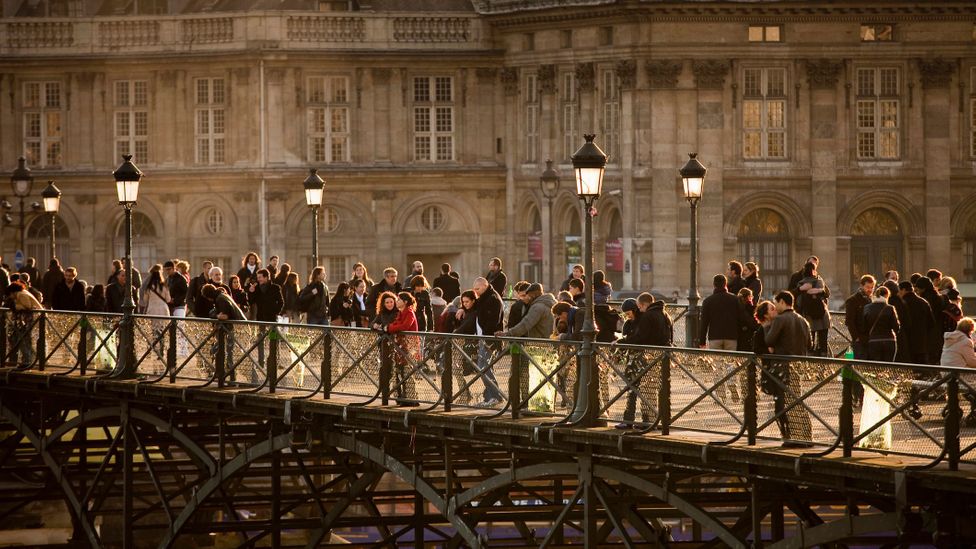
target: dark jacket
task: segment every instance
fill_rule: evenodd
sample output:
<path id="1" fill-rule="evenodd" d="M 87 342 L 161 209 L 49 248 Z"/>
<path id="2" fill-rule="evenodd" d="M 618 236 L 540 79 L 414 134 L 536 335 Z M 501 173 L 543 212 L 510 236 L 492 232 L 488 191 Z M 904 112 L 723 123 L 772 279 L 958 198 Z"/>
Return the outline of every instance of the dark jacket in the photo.
<path id="1" fill-rule="evenodd" d="M 426 331 L 433 331 L 434 327 L 434 322 L 433 309 L 431 303 L 431 297 L 428 290 L 423 290 L 412 295 L 416 298 L 415 310 L 415 314 L 418 326 L 417 331 L 425 332 Z"/>
<path id="2" fill-rule="evenodd" d="M 30 281 L 30 286 L 39 285 L 42 283 L 39 279 L 39 273 L 37 267 L 30 267 L 24 266 L 17 272 L 28 274 Z"/>
<path id="3" fill-rule="evenodd" d="M 699 338 L 700 342 L 715 340 L 739 340 L 739 300 L 724 287 L 715 289 L 712 295 L 705 298 L 702 304 Z"/>
<path id="4" fill-rule="evenodd" d="M 214 301 L 214 305 L 211 311 L 212 315 L 211 317 L 216 319 L 221 312 L 228 317 L 227 320 L 241 321 L 245 320 L 245 316 L 232 297 L 220 291 Z"/>
<path id="5" fill-rule="evenodd" d="M 884 302 L 879 301 L 870 303 L 864 306 L 861 317 L 859 330 L 861 334 L 866 334 L 868 341 L 890 340 L 894 340 L 900 329 L 900 325 L 896 311 L 894 307 Z"/>
<path id="6" fill-rule="evenodd" d="M 765 345 L 774 349 L 774 354 L 807 356 L 810 339 L 810 330 L 809 323 L 793 309 L 789 309 L 775 316 L 770 325 L 765 327 Z"/>
<path id="7" fill-rule="evenodd" d="M 361 302 L 355 292 L 350 298 L 352 303 L 353 319 L 356 326 L 363 327 L 368 326 L 369 321 L 375 313 L 375 309 L 368 309 L 368 294 L 364 293 L 363 301 Z"/>
<path id="8" fill-rule="evenodd" d="M 524 303 L 520 301 L 513 304 L 513 310 L 517 304 L 525 314 L 520 314 L 515 323 L 512 322 L 512 314 L 510 311 L 508 334 L 512 336 L 542 339 L 548 338 L 552 330 L 552 321 L 551 308 L 556 302 L 555 297 L 547 292 L 537 297 L 526 307 Z M 580 312 L 576 316 L 583 316 Z"/>
<path id="9" fill-rule="evenodd" d="M 186 305 L 188 290 L 188 283 L 185 277 L 180 272 L 175 272 L 167 278 L 167 284 L 172 302 L 170 305 L 171 313 L 174 308 Z"/>
<path id="10" fill-rule="evenodd" d="M 754 274 L 744 278 L 745 287 L 752 291 L 754 303 L 759 303 L 763 290 L 763 285 L 761 279 Z"/>
<path id="11" fill-rule="evenodd" d="M 927 352 L 929 364 L 939 364 L 944 342 L 944 335 L 942 321 L 944 307 L 944 303 L 940 295 L 934 290 L 926 290 L 920 297 L 924 299 L 929 304 L 933 317 L 933 323 L 928 332 L 927 339 Z"/>
<path id="12" fill-rule="evenodd" d="M 45 301 L 44 305 L 51 307 L 52 306 L 54 293 L 57 286 L 64 281 L 64 271 L 59 267 L 54 268 L 50 268 L 45 273 L 41 284 L 41 288 Z"/>
<path id="13" fill-rule="evenodd" d="M 747 303 L 739 300 L 739 335 L 736 350 L 749 352 L 753 350 L 754 337 L 759 324 L 755 316 L 755 307 L 751 302 Z"/>
<path id="14" fill-rule="evenodd" d="M 527 305 L 519 299 L 512 303 L 509 310 L 507 321 L 507 326 L 509 329 L 519 323 L 528 310 L 529 306 Z"/>
<path id="15" fill-rule="evenodd" d="M 461 294 L 460 283 L 458 279 L 448 274 L 443 274 L 434 279 L 432 288 L 433 287 L 441 288 L 443 292 L 443 297 L 448 303 Z"/>
<path id="16" fill-rule="evenodd" d="M 106 312 L 121 313 L 124 300 L 124 286 L 116 282 L 106 287 Z M 134 303 L 139 303 L 139 287 L 132 283 L 132 298 Z"/>
<path id="17" fill-rule="evenodd" d="M 253 280 L 254 283 L 257 284 L 257 279 L 256 275 L 257 271 L 261 269 L 260 265 L 255 267 L 254 273 L 251 273 L 244 265 L 237 273 L 242 288 L 247 288 L 248 284 Z M 271 273 L 272 280 L 276 274 L 276 271 Z"/>
<path id="18" fill-rule="evenodd" d="M 507 275 L 500 269 L 496 272 L 490 272 L 485 275 L 485 277 L 488 281 L 490 285 L 498 294 L 500 296 L 504 295 L 507 287 Z"/>
<path id="19" fill-rule="evenodd" d="M 70 290 L 63 279 L 53 290 L 52 301 L 52 307 L 54 310 L 73 311 L 85 311 L 85 286 L 81 281 L 76 280 Z"/>
<path id="20" fill-rule="evenodd" d="M 235 302 L 236 305 L 240 308 L 242 312 L 247 313 L 249 309 L 248 292 L 243 289 L 231 289 L 231 296 Z"/>
<path id="21" fill-rule="evenodd" d="M 99 298 L 95 298 L 91 295 L 87 296 L 84 309 L 86 312 L 101 313 L 107 312 L 107 303 L 104 297 Z"/>
<path id="22" fill-rule="evenodd" d="M 730 277 L 727 284 L 728 292 L 733 295 L 737 295 L 739 290 L 747 286 L 746 285 L 744 279 L 740 276 L 736 276 L 734 277 Z"/>
<path id="23" fill-rule="evenodd" d="M 187 300 L 187 304 L 188 310 L 192 311 L 193 315 L 202 318 L 208 318 L 210 309 L 212 305 L 208 300 L 202 299 L 200 293 L 202 289 L 209 281 L 205 275 L 201 274 L 191 279 L 188 285 Z"/>
<path id="24" fill-rule="evenodd" d="M 298 293 L 296 297 L 296 309 L 291 310 L 304 310 L 310 317 L 321 318 L 327 318 L 329 315 L 329 289 L 322 280 L 309 284 Z M 289 291 L 286 287 L 286 309 L 290 309 L 287 304 Z M 318 290 L 313 294 L 311 290 Z M 351 309 L 349 312 L 351 317 Z"/>
<path id="25" fill-rule="evenodd" d="M 863 293 L 859 287 L 845 302 L 844 306 L 845 310 L 845 324 L 853 342 L 867 342 L 867 334 L 861 327 L 864 307 L 871 303 L 871 298 Z"/>
<path id="26" fill-rule="evenodd" d="M 367 313 L 371 319 L 374 314 L 376 314 L 377 300 L 380 294 L 387 291 L 397 294 L 402 291 L 402 284 L 398 281 L 392 286 L 388 285 L 385 279 L 382 279 L 372 286 L 369 290 L 366 302 Z"/>
<path id="27" fill-rule="evenodd" d="M 566 331 L 559 335 L 559 340 L 578 341 L 582 341 L 582 335 L 583 325 L 585 321 L 585 311 L 574 306 L 568 311 L 567 320 Z"/>
<path id="28" fill-rule="evenodd" d="M 337 320 L 341 319 L 345 326 L 354 326 L 356 321 L 353 306 L 353 301 L 351 297 L 346 297 L 337 292 L 333 297 L 329 303 L 328 309 L 330 320 L 332 324 L 337 324 Z"/>
<path id="29" fill-rule="evenodd" d="M 664 311 L 664 301 L 654 301 L 645 312 L 640 312 L 635 316 L 636 324 L 631 333 L 626 335 L 619 340 L 620 343 L 627 344 L 641 345 L 672 346 L 673 342 L 673 323 Z"/>
<path id="30" fill-rule="evenodd" d="M 902 319 L 907 333 L 907 340 L 913 361 L 918 360 L 930 361 L 928 354 L 930 343 L 929 339 L 932 333 L 932 328 L 935 323 L 931 308 L 928 302 L 913 292 L 905 294 L 902 298 L 908 313 L 906 317 Z"/>
<path id="31" fill-rule="evenodd" d="M 286 285 L 282 287 L 284 302 L 283 310 L 290 313 L 297 313 L 300 311 L 299 304 L 299 295 L 301 290 L 294 285 Z"/>
<path id="32" fill-rule="evenodd" d="M 252 307 L 256 309 L 255 320 L 266 322 L 277 322 L 277 316 L 283 311 L 284 301 L 280 285 L 269 282 L 257 286 L 254 292 L 251 292 L 249 296 L 249 302 Z"/>
<path id="33" fill-rule="evenodd" d="M 481 328 L 482 335 L 492 335 L 503 328 L 503 302 L 498 292 L 494 290 L 494 286 L 489 286 L 481 296 L 476 301 L 475 309 L 477 312 L 477 321 Z"/>

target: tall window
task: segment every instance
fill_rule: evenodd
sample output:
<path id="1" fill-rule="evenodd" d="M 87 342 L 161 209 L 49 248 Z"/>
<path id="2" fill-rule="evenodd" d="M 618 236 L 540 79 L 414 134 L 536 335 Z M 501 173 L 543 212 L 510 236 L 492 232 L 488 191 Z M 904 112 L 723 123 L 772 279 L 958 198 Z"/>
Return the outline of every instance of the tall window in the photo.
<path id="1" fill-rule="evenodd" d="M 147 95 L 148 83 L 144 80 L 122 80 L 115 82 L 114 91 L 114 104 L 115 110 L 114 117 L 116 158 L 126 154 L 132 154 L 137 162 L 148 163 L 148 124 Z"/>
<path id="2" fill-rule="evenodd" d="M 40 167 L 59 167 L 62 163 L 62 91 L 60 82 L 24 82 L 23 121 L 24 151 L 29 165 Z"/>
<path id="3" fill-rule="evenodd" d="M 786 70 L 782 68 L 748 68 L 743 71 L 743 156 L 747 159 L 786 158 Z"/>
<path id="4" fill-rule="evenodd" d="M 859 68 L 857 73 L 857 157 L 861 159 L 897 159 L 900 155 L 899 86 L 899 70 L 895 68 Z"/>
<path id="5" fill-rule="evenodd" d="M 196 125 L 195 129 L 196 141 L 196 163 L 201 164 L 219 164 L 225 162 L 225 97 L 224 78 L 198 78 L 196 82 Z"/>
<path id="6" fill-rule="evenodd" d="M 562 118 L 563 138 L 562 159 L 568 161 L 578 146 L 577 114 L 578 108 L 576 90 L 576 78 L 574 73 L 564 73 L 562 79 L 561 97 L 562 109 Z"/>
<path id="7" fill-rule="evenodd" d="M 453 81 L 452 77 L 440 76 L 436 77 L 414 77 L 414 156 L 416 161 L 424 161 L 441 162 L 454 160 L 454 132 Z"/>
<path id="8" fill-rule="evenodd" d="M 540 108 L 537 74 L 527 74 L 524 85 L 525 89 L 525 126 L 524 130 L 525 136 L 525 142 L 524 161 L 527 163 L 536 162 L 539 142 L 539 126 Z"/>
<path id="9" fill-rule="evenodd" d="M 600 124 L 604 150 L 609 157 L 611 162 L 615 162 L 614 158 L 617 154 L 619 107 L 618 85 L 615 72 L 610 69 L 602 70 L 601 102 L 602 100 L 601 119 Z"/>
<path id="10" fill-rule="evenodd" d="M 51 223 L 49 215 L 40 215 L 30 222 L 26 232 L 25 253 L 27 257 L 33 257 L 37 259 L 37 264 L 44 265 L 48 263 L 50 254 Z M 70 254 L 70 244 L 71 240 L 68 227 L 60 216 L 55 215 L 56 230 L 55 234 L 56 238 L 55 252 L 62 265 L 70 265 L 72 261 Z"/>
<path id="11" fill-rule="evenodd" d="M 307 93 L 308 139 L 308 158 L 314 162 L 349 162 L 349 109 L 348 78 L 341 76 L 313 76 L 308 79 Z"/>
<path id="12" fill-rule="evenodd" d="M 767 208 L 758 208 L 745 215 L 740 223 L 737 236 L 738 240 L 738 256 L 743 261 L 755 262 L 758 266 L 763 284 L 763 290 L 766 296 L 773 296 L 779 291 L 787 288 L 791 274 L 791 266 L 789 261 L 790 241 L 789 233 L 785 220 L 779 213 Z"/>

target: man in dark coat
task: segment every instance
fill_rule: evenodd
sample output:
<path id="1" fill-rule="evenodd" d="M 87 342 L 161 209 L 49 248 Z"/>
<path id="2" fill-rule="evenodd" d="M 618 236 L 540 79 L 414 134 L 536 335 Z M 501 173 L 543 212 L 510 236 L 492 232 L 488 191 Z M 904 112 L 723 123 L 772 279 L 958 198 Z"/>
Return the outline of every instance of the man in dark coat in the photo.
<path id="1" fill-rule="evenodd" d="M 861 320 L 864 307 L 871 302 L 876 283 L 875 278 L 871 275 L 863 275 L 860 280 L 860 287 L 845 302 L 845 323 L 851 338 L 853 355 L 855 359 L 867 359 L 868 334 L 861 331 Z"/>
<path id="2" fill-rule="evenodd" d="M 925 277 L 920 277 L 916 283 L 919 297 L 927 302 L 931 310 L 933 321 L 927 332 L 926 343 L 927 347 L 926 352 L 928 364 L 939 365 L 944 342 L 942 320 L 945 303 L 935 288 L 930 277 L 935 270 L 930 270 Z"/>
<path id="3" fill-rule="evenodd" d="M 376 283 L 370 288 L 366 303 L 367 315 L 371 318 L 376 314 L 377 300 L 380 294 L 386 291 L 392 292 L 394 295 L 398 295 L 403 289 L 402 285 L 398 280 L 398 273 L 395 268 L 389 267 L 384 270 L 384 279 Z"/>
<path id="4" fill-rule="evenodd" d="M 109 285 L 106 289 L 106 312 L 122 313 L 122 306 L 124 302 L 124 289 L 127 279 L 125 270 L 120 270 L 116 276 L 116 281 Z M 134 283 L 132 283 L 132 298 L 134 303 L 139 303 L 139 287 Z"/>
<path id="5" fill-rule="evenodd" d="M 209 273 L 213 266 L 212 261 L 204 261 L 202 265 L 202 273 L 189 281 L 187 296 L 187 304 L 188 308 L 196 317 L 205 318 L 209 317 L 210 307 L 207 300 L 199 300 L 203 286 L 209 283 Z"/>
<path id="6" fill-rule="evenodd" d="M 280 286 L 271 282 L 270 272 L 266 269 L 260 269 L 257 273 L 257 284 L 249 285 L 249 303 L 256 309 L 255 320 L 262 322 L 277 322 L 277 318 L 283 309 L 284 303 L 282 291 Z"/>
<path id="7" fill-rule="evenodd" d="M 628 394 L 622 423 L 615 426 L 619 429 L 644 428 L 651 424 L 651 415 L 658 403 L 660 369 L 655 367 L 648 369 L 643 353 L 630 353 L 627 362 L 626 374 L 630 379 L 631 385 L 636 385 L 642 399 L 642 424 L 634 424 L 638 394 L 632 390 Z M 664 301 L 655 301 L 650 293 L 645 292 L 639 295 L 636 301 L 637 311 L 633 311 L 634 317 L 627 322 L 637 323 L 635 327 L 617 342 L 624 344 L 664 346 L 673 346 L 673 323 L 664 311 Z M 625 302 L 624 307 L 627 309 L 633 306 Z"/>
<path id="8" fill-rule="evenodd" d="M 44 306 L 52 307 L 52 301 L 55 289 L 65 279 L 64 271 L 58 259 L 52 258 L 49 264 L 49 268 L 44 274 L 41 283 L 41 290 L 44 296 Z"/>
<path id="9" fill-rule="evenodd" d="M 441 265 L 441 273 L 433 282 L 433 287 L 442 288 L 444 301 L 451 302 L 456 297 L 460 295 L 460 282 L 456 276 L 452 276 L 451 266 L 448 262 Z"/>
<path id="10" fill-rule="evenodd" d="M 185 317 L 187 296 L 188 292 L 188 283 L 185 277 L 180 273 L 176 271 L 174 260 L 168 260 L 163 264 L 163 269 L 171 299 L 169 304 L 171 316 L 178 317 Z"/>
<path id="11" fill-rule="evenodd" d="M 932 311 L 928 302 L 917 295 L 911 282 L 906 280 L 899 283 L 899 296 L 904 305 L 907 314 L 903 317 L 899 317 L 903 324 L 903 328 L 900 332 L 905 334 L 908 347 L 910 363 L 919 364 L 928 364 L 929 336 L 935 323 Z"/>
<path id="12" fill-rule="evenodd" d="M 810 417 L 803 405 L 795 403 L 802 391 L 800 376 L 793 372 L 790 363 L 777 361 L 763 366 L 774 372 L 779 381 L 774 390 L 774 408 L 784 441 L 783 447 L 808 447 L 812 445 L 812 429 Z M 794 298 L 790 292 L 782 291 L 775 297 L 776 315 L 768 325 L 764 325 L 764 339 L 774 354 L 803 356 L 807 354 L 810 338 L 810 328 L 808 322 L 793 309 Z"/>
<path id="13" fill-rule="evenodd" d="M 727 286 L 729 293 L 736 296 L 741 288 L 746 287 L 746 284 L 743 278 L 743 265 L 739 262 L 734 260 L 728 262 L 727 279 Z"/>
<path id="14" fill-rule="evenodd" d="M 728 290 L 726 276 L 719 274 L 713 277 L 713 294 L 705 298 L 702 305 L 699 335 L 699 341 L 700 347 L 705 348 L 707 343 L 708 349 L 731 350 L 736 350 L 737 342 L 740 328 L 739 323 L 739 309 L 738 298 Z"/>
<path id="15" fill-rule="evenodd" d="M 480 277 L 474 280 L 473 290 L 478 297 L 473 311 L 477 314 L 476 325 L 476 335 L 490 336 L 503 329 L 503 319 L 504 309 L 501 297 L 485 278 Z M 485 372 L 482 378 L 485 386 L 484 399 L 480 405 L 486 407 L 492 407 L 498 404 L 502 398 L 494 372 L 489 368 L 490 356 L 498 347 L 494 344 L 489 345 L 483 340 L 479 342 L 478 355 L 478 370 Z"/>
<path id="16" fill-rule="evenodd" d="M 70 267 L 64 270 L 64 275 L 63 279 L 59 284 L 55 286 L 52 292 L 52 309 L 56 310 L 71 311 L 85 311 L 85 284 L 77 280 L 77 272 L 74 267 Z"/>
<path id="17" fill-rule="evenodd" d="M 507 287 L 507 277 L 502 270 L 502 264 L 501 259 L 497 257 L 494 257 L 490 259 L 488 266 L 488 272 L 485 277 L 484 277 L 499 295 L 500 296 L 504 295 Z"/>
<path id="18" fill-rule="evenodd" d="M 664 311 L 664 301 L 655 301 L 650 293 L 644 292 L 638 296 L 637 301 L 638 311 L 636 315 L 636 326 L 634 331 L 618 340 L 621 344 L 667 346 L 672 346 L 673 340 L 673 323 Z"/>

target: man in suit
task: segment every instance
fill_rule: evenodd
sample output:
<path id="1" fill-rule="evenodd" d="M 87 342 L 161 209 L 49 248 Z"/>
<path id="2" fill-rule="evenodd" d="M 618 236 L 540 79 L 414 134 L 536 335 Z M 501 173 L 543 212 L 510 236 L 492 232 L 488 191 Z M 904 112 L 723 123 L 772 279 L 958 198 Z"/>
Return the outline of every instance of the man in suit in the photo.
<path id="1" fill-rule="evenodd" d="M 791 372 L 792 367 L 789 361 L 776 361 L 765 366 L 779 381 L 773 394 L 777 418 L 784 441 L 783 448 L 806 448 L 812 446 L 812 428 L 809 413 L 797 399 L 802 393 L 799 376 Z M 810 329 L 808 322 L 793 309 L 794 302 L 793 295 L 787 291 L 782 291 L 775 297 L 776 315 L 764 325 L 765 340 L 770 352 L 779 355 L 806 356 L 809 347 Z"/>

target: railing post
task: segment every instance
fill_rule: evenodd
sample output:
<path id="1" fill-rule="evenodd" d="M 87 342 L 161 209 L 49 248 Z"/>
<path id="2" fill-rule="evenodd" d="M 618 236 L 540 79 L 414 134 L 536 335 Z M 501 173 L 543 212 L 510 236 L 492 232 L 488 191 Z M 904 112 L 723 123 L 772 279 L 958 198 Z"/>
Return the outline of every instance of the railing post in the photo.
<path id="1" fill-rule="evenodd" d="M 176 382 L 177 347 L 177 324 L 178 320 L 176 318 L 172 318 L 167 327 L 167 338 L 168 342 L 167 359 L 167 372 L 169 373 L 170 383 L 173 384 Z"/>
<path id="2" fill-rule="evenodd" d="M 756 444 L 757 432 L 757 417 L 758 413 L 757 408 L 757 397 L 756 388 L 757 384 L 756 359 L 754 358 L 749 360 L 747 367 L 747 384 L 743 401 L 744 405 L 744 418 L 746 423 L 747 433 L 747 441 L 750 446 Z"/>
<path id="3" fill-rule="evenodd" d="M 379 380 L 381 395 L 381 402 L 384 406 L 389 404 L 390 390 L 390 386 L 392 374 L 392 351 L 389 338 L 384 334 L 379 334 L 380 342 L 379 346 L 380 354 L 380 365 Z"/>
<path id="4" fill-rule="evenodd" d="M 225 386 L 226 366 L 226 346 L 227 340 L 225 327 L 222 322 L 218 321 L 216 329 L 217 333 L 217 349 L 214 366 L 216 379 L 218 388 L 222 388 Z"/>
<path id="5" fill-rule="evenodd" d="M 320 377 L 322 385 L 324 399 L 331 399 L 332 375 L 332 339 L 331 328 L 326 327 L 323 339 L 323 356 L 321 366 Z"/>
<path id="6" fill-rule="evenodd" d="M 268 334 L 269 346 L 268 362 L 266 368 L 268 378 L 269 392 L 275 393 L 277 385 L 278 353 L 279 349 L 279 341 L 280 335 L 277 326 L 273 326 L 269 330 Z"/>
<path id="7" fill-rule="evenodd" d="M 958 373 L 952 372 L 949 377 L 946 388 L 947 394 L 947 410 L 944 427 L 945 445 L 948 461 L 949 469 L 953 471 L 958 470 L 960 455 L 960 439 L 959 441 L 962 413 L 962 411 L 959 405 L 959 384 Z"/>
<path id="8" fill-rule="evenodd" d="M 78 357 L 81 377 L 86 375 L 88 363 L 88 353 L 87 344 L 88 334 L 90 329 L 87 317 L 83 316 L 82 317 L 79 323 L 79 332 Z"/>
<path id="9" fill-rule="evenodd" d="M 523 359 L 520 345 L 515 342 L 511 342 L 509 347 L 511 360 L 511 367 L 508 385 L 508 391 L 511 407 L 512 419 L 519 419 L 522 404 L 520 391 L 521 389 L 521 383 Z"/>
<path id="10" fill-rule="evenodd" d="M 853 415 L 853 389 L 856 375 L 853 368 L 850 364 L 844 364 L 841 371 L 842 389 L 842 401 L 839 413 L 839 425 L 842 444 L 843 457 L 851 457 L 853 449 L 854 440 Z"/>
<path id="11" fill-rule="evenodd" d="M 658 405 L 662 435 L 669 435 L 671 416 L 670 396 L 671 392 L 671 351 L 666 351 L 662 357 L 661 362 L 661 368 L 660 383 L 658 399 Z"/>
<path id="12" fill-rule="evenodd" d="M 46 365 L 47 360 L 46 343 L 46 315 L 43 310 L 39 312 L 38 325 L 38 335 L 36 352 L 39 371 L 43 371 Z"/>
<path id="13" fill-rule="evenodd" d="M 444 337 L 442 347 L 442 361 L 441 390 L 444 397 L 444 411 L 449 412 L 452 410 L 454 390 L 453 383 L 453 372 L 452 343 L 449 337 Z"/>

